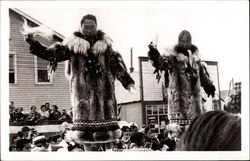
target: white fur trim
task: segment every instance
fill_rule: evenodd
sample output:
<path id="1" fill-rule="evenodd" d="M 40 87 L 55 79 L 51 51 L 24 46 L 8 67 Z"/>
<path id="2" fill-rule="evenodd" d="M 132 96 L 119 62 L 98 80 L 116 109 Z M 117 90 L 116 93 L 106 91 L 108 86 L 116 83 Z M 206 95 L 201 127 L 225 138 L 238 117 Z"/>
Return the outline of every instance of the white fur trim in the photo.
<path id="1" fill-rule="evenodd" d="M 111 46 L 113 42 L 113 41 L 110 37 L 105 34 L 103 37 L 103 40 L 109 45 L 107 46 Z"/>
<path id="2" fill-rule="evenodd" d="M 104 53 L 106 50 L 108 46 L 106 42 L 103 40 L 98 40 L 94 45 L 92 48 L 92 53 L 93 51 L 94 55 L 98 55 L 100 53 Z"/>
<path id="3" fill-rule="evenodd" d="M 61 43 L 66 46 L 76 54 L 83 54 L 83 55 L 87 54 L 87 50 L 90 49 L 90 45 L 89 42 L 84 39 L 73 35 L 74 36 L 69 37 L 65 39 L 63 39 L 65 40 Z"/>
<path id="4" fill-rule="evenodd" d="M 194 52 L 192 56 L 193 56 L 195 62 L 201 61 L 200 60 L 200 55 L 198 51 L 197 51 L 195 52 Z"/>
<path id="5" fill-rule="evenodd" d="M 106 35 L 104 35 L 103 38 L 103 40 L 98 40 L 94 45 L 92 48 L 92 53 L 93 51 L 94 55 L 99 55 L 97 54 L 103 53 L 107 50 L 108 46 L 111 46 L 112 44 L 112 39 L 110 38 Z"/>
<path id="6" fill-rule="evenodd" d="M 90 49 L 90 45 L 89 42 L 82 38 L 78 37 L 74 35 L 72 36 L 67 38 L 61 43 L 66 46 L 76 54 L 81 54 L 86 55 L 88 50 Z M 97 55 L 101 53 L 103 53 L 107 50 L 108 46 L 111 46 L 112 44 L 112 39 L 110 38 L 106 35 L 104 35 L 103 38 L 103 40 L 98 40 L 91 49 L 94 54 Z"/>

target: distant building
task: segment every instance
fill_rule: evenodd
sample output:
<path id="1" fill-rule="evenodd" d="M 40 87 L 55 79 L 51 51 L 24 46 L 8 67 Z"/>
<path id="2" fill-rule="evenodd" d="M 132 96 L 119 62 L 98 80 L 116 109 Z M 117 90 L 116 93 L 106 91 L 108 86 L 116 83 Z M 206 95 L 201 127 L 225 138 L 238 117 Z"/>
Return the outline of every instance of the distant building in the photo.
<path id="1" fill-rule="evenodd" d="M 24 38 L 20 31 L 22 30 L 23 18 L 27 19 L 29 26 L 37 26 L 42 24 L 28 15 L 17 9 L 9 9 L 10 26 L 9 49 L 9 100 L 14 102 L 15 107 L 23 107 L 24 112 L 28 112 L 33 104 L 38 107 L 38 111 L 41 105 L 48 102 L 52 105 L 55 104 L 60 108 L 70 109 L 70 97 L 69 86 L 68 82 L 64 76 L 64 63 L 59 63 L 55 75 L 49 79 L 47 72 L 48 61 L 43 60 L 29 53 L 29 44 L 23 40 Z M 64 37 L 56 32 L 55 41 L 62 41 Z M 53 43 L 48 41 L 40 39 L 46 46 Z"/>
<path id="2" fill-rule="evenodd" d="M 158 127 L 167 123 L 168 122 L 167 99 L 167 88 L 164 87 L 164 77 L 158 83 L 153 73 L 154 69 L 147 57 L 139 57 L 139 70 L 132 73 L 130 73 L 135 82 L 136 89 L 137 91 L 135 95 L 131 95 L 122 87 L 120 83 L 116 82 L 116 92 L 117 100 L 120 106 L 120 116 L 121 120 L 124 120 L 129 122 L 133 122 L 137 123 L 139 127 L 146 124 L 154 122 Z M 211 61 L 205 61 L 208 66 L 208 70 L 210 77 L 213 81 L 216 88 L 215 96 L 214 99 L 208 98 L 203 90 L 202 95 L 204 101 L 204 105 L 205 111 L 216 110 L 221 110 L 220 100 L 219 102 L 220 94 L 219 79 L 218 70 L 218 66 L 217 62 Z"/>
<path id="3" fill-rule="evenodd" d="M 222 109 L 228 112 L 235 113 L 241 113 L 241 82 L 238 82 L 234 83 L 230 82 L 230 85 L 232 85 L 232 87 L 230 86 L 229 90 L 227 90 L 221 91 Z"/>

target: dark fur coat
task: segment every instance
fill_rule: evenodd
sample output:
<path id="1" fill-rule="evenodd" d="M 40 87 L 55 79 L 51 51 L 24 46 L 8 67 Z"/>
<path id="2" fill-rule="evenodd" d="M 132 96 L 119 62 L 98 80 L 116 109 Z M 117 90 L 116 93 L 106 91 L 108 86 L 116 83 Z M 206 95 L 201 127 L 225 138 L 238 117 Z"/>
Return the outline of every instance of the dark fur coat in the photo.
<path id="1" fill-rule="evenodd" d="M 99 30 L 93 42 L 91 42 L 84 38 L 80 32 L 76 32 L 70 37 L 65 39 L 62 43 L 58 43 L 50 47 L 46 47 L 42 45 L 37 41 L 33 42 L 30 47 L 31 53 L 37 56 L 50 61 L 51 69 L 53 72 L 56 68 L 57 62 L 66 61 L 66 75 L 69 80 L 71 96 L 71 103 L 73 107 L 73 119 L 74 125 L 72 129 L 73 139 L 79 143 L 102 143 L 114 141 L 121 136 L 121 132 L 117 123 L 117 104 L 114 91 L 114 82 L 116 77 L 120 81 L 125 88 L 127 88 L 129 84 L 134 84 L 134 81 L 127 72 L 126 67 L 120 54 L 114 51 L 111 46 L 112 40 L 105 34 Z"/>
<path id="2" fill-rule="evenodd" d="M 152 61 L 155 68 L 160 71 L 165 71 L 165 83 L 168 90 L 168 112 L 170 123 L 177 123 L 181 125 L 185 125 L 190 123 L 195 117 L 203 112 L 202 106 L 201 87 L 202 86 L 208 95 L 214 95 L 215 87 L 214 87 L 204 64 L 202 64 L 199 56 L 198 55 L 198 49 L 193 45 L 189 52 L 185 49 L 184 49 L 176 45 L 172 50 L 168 50 L 168 55 L 162 57 L 158 51 L 158 50 L 154 48 L 150 48 L 148 55 Z M 178 62 L 177 57 L 180 53 L 183 57 L 183 60 L 179 61 Z"/>

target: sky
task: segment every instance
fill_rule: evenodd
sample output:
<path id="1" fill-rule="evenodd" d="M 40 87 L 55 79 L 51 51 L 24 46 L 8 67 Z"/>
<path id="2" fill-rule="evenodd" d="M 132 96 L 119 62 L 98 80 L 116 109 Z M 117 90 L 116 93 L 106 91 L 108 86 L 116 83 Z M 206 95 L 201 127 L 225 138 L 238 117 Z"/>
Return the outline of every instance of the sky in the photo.
<path id="1" fill-rule="evenodd" d="M 171 1 L 165 2 L 136 2 L 122 3 L 106 3 L 103 5 L 96 3 L 88 3 L 82 2 L 77 4 L 63 5 L 63 3 L 57 4 L 52 3 L 46 6 L 33 4 L 31 5 L 20 6 L 19 9 L 54 30 L 65 36 L 69 36 L 80 27 L 80 21 L 83 16 L 88 13 L 93 14 L 97 17 L 98 28 L 102 30 L 110 36 L 114 40 L 113 48 L 121 53 L 128 68 L 130 67 L 130 49 L 133 48 L 133 64 L 136 70 L 138 70 L 138 56 L 147 56 L 148 48 L 148 44 L 158 36 L 158 49 L 162 54 L 166 48 L 169 48 L 177 43 L 178 34 L 184 29 L 190 31 L 193 42 L 199 49 L 202 60 L 218 61 L 220 86 L 221 90 L 228 90 L 229 83 L 232 78 L 236 81 L 241 81 L 246 75 L 243 69 L 248 68 L 249 52 L 249 18 L 248 14 L 249 10 L 247 1 L 232 1 L 190 2 Z"/>

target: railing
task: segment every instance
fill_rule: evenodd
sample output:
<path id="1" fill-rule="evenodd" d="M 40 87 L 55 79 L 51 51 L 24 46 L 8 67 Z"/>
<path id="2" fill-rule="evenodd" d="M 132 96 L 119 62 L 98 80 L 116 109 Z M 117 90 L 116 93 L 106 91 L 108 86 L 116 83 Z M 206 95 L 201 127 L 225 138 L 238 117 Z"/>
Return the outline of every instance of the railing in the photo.
<path id="1" fill-rule="evenodd" d="M 24 120 L 24 121 L 13 122 L 11 121 L 9 122 L 9 126 L 25 126 L 40 125 L 55 125 L 62 124 L 64 122 L 72 123 L 72 119 L 67 119 L 65 120 L 39 120 L 36 122 L 32 122 Z"/>

